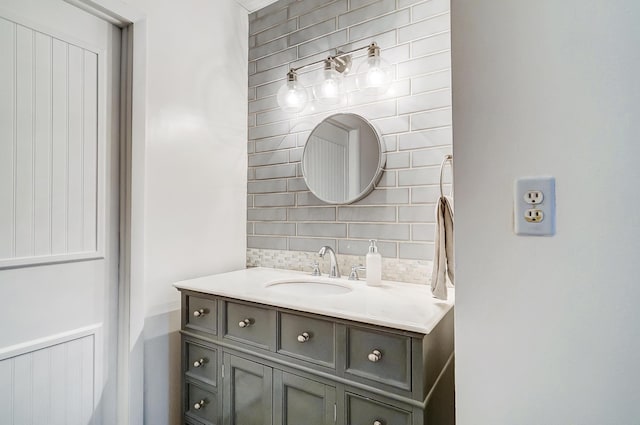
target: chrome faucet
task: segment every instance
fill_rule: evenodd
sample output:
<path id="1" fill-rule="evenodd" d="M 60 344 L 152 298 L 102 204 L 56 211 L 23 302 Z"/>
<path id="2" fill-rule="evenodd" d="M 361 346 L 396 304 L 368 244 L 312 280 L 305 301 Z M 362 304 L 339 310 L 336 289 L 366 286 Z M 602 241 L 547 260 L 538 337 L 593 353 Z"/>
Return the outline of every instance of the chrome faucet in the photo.
<path id="1" fill-rule="evenodd" d="M 327 252 L 329 252 L 330 258 L 330 265 L 329 278 L 341 278 L 337 261 L 336 255 L 333 249 L 329 246 L 324 246 L 319 250 L 318 254 L 322 259 Z"/>

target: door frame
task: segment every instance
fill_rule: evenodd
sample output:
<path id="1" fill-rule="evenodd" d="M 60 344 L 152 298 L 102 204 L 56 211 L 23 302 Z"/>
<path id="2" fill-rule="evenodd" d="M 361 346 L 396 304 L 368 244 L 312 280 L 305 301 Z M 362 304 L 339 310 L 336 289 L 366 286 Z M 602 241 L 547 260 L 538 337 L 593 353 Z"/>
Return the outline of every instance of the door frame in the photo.
<path id="1" fill-rule="evenodd" d="M 146 16 L 136 8 L 117 0 L 62 0 L 122 29 L 121 55 L 120 150 L 120 249 L 118 289 L 118 332 L 116 400 L 117 406 L 117 424 L 122 425 L 142 425 L 144 417 L 143 330 L 144 324 L 144 238 L 145 188 L 146 104 L 146 62 L 147 28 Z"/>

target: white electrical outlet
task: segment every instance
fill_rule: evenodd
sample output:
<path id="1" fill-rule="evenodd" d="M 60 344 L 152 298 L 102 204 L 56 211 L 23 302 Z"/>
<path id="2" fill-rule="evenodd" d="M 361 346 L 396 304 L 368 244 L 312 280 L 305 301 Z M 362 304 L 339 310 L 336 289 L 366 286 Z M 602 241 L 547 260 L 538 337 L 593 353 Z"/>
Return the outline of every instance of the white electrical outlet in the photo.
<path id="1" fill-rule="evenodd" d="M 542 222 L 544 218 L 544 212 L 538 209 L 530 209 L 526 211 L 525 212 L 524 217 L 527 222 L 532 223 L 537 223 Z"/>
<path id="2" fill-rule="evenodd" d="M 542 236 L 555 235 L 555 178 L 551 177 L 528 177 L 519 179 L 515 182 L 514 205 L 514 230 L 517 235 L 529 235 Z"/>
<path id="3" fill-rule="evenodd" d="M 544 198 L 543 192 L 539 190 L 529 190 L 531 191 L 527 191 L 523 198 L 525 202 L 532 205 L 536 205 L 542 203 L 542 202 Z"/>

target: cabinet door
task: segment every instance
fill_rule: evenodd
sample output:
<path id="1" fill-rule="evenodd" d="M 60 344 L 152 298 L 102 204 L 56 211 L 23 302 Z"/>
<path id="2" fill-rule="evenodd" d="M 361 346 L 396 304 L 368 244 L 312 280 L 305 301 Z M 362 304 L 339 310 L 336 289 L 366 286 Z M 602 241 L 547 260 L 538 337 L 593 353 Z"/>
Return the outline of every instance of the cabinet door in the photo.
<path id="1" fill-rule="evenodd" d="M 315 381 L 277 370 L 274 370 L 274 423 L 284 425 L 333 425 L 336 421 L 336 393 L 335 388 Z"/>
<path id="2" fill-rule="evenodd" d="M 228 354 L 224 354 L 223 361 L 225 369 L 225 375 L 223 379 L 223 401 L 224 425 L 272 425 L 272 369 L 264 365 Z"/>

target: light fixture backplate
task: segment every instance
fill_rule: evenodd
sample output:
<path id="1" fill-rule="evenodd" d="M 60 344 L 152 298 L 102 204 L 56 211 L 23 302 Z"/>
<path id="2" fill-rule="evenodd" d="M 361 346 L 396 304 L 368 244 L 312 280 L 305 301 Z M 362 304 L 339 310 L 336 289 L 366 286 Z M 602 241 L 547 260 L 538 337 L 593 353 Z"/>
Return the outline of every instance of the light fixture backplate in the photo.
<path id="1" fill-rule="evenodd" d="M 348 73 L 351 68 L 352 60 L 351 55 L 346 55 L 340 56 L 344 53 L 342 51 L 338 51 L 336 55 L 333 60 L 335 64 L 335 70 L 341 73 Z"/>

